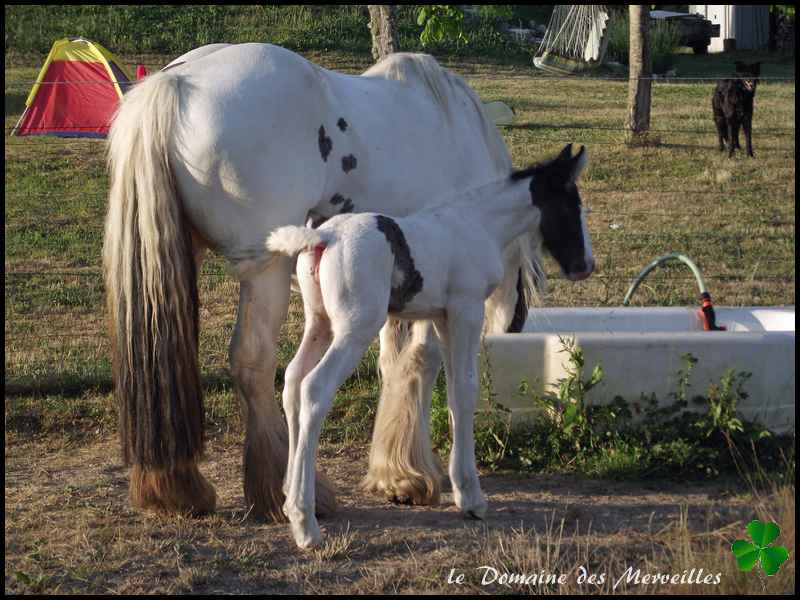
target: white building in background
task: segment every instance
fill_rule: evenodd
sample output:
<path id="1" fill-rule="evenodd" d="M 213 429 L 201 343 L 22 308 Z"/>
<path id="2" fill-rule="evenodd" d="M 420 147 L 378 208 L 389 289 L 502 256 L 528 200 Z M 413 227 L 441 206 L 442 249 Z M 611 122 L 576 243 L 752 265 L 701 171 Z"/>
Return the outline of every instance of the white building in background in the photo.
<path id="1" fill-rule="evenodd" d="M 720 24 L 720 37 L 712 38 L 708 48 L 708 52 L 722 52 L 729 49 L 748 50 L 766 49 L 768 45 L 769 25 L 769 5 L 689 5 L 689 12 L 701 14 L 715 24 Z"/>

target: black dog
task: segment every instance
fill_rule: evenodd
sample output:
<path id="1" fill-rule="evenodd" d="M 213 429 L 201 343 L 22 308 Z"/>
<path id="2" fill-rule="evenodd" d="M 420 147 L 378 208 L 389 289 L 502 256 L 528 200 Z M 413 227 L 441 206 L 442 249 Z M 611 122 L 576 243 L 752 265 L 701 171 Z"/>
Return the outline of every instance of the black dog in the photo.
<path id="1" fill-rule="evenodd" d="M 712 99 L 713 115 L 719 138 L 719 150 L 724 151 L 726 142 L 728 143 L 729 157 L 733 156 L 735 149 L 741 149 L 739 142 L 739 128 L 742 127 L 746 139 L 747 155 L 753 156 L 751 133 L 752 129 L 753 103 L 760 72 L 760 62 L 749 65 L 736 61 L 736 79 L 727 79 L 718 81 Z"/>

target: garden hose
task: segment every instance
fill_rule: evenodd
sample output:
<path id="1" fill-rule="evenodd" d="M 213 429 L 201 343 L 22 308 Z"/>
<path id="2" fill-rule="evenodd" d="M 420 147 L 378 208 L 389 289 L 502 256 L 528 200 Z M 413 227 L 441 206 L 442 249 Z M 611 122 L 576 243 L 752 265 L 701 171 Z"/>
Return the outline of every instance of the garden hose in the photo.
<path id="1" fill-rule="evenodd" d="M 704 330 L 709 331 L 719 331 L 726 330 L 726 327 L 717 325 L 712 301 L 699 268 L 684 254 L 674 252 L 662 256 L 654 260 L 644 268 L 636 278 L 628 290 L 623 300 L 623 306 L 628 306 L 631 298 L 633 294 L 649 273 L 657 267 L 669 261 L 676 260 L 686 264 L 691 270 L 697 281 L 700 293 L 701 308 L 697 311 L 703 323 Z"/>

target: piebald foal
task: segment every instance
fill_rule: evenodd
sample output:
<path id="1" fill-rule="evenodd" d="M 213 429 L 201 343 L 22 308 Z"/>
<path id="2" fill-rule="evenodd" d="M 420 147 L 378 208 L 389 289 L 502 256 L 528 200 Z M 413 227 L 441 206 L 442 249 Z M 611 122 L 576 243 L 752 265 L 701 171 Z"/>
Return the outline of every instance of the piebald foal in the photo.
<path id="1" fill-rule="evenodd" d="M 266 241 L 270 251 L 297 256 L 297 275 L 304 302 L 305 330 L 302 342 L 285 375 L 283 403 L 289 426 L 289 460 L 284 488 L 284 513 L 289 518 L 296 543 L 302 548 L 317 545 L 322 537 L 315 515 L 315 458 L 322 425 L 338 388 L 352 372 L 390 314 L 403 319 L 430 319 L 440 340 L 446 373 L 448 402 L 453 428 L 453 443 L 449 468 L 455 502 L 465 516 L 482 519 L 488 504 L 480 488 L 474 453 L 473 420 L 479 394 L 478 357 L 485 301 L 503 278 L 503 250 L 511 241 L 530 230 L 557 261 L 567 277 L 575 281 L 589 277 L 595 266 L 576 182 L 588 159 L 584 148 L 573 158 L 569 144 L 555 159 L 463 193 L 442 203 L 400 219 L 369 213 L 337 215 L 317 229 L 289 226 L 276 229 Z"/>

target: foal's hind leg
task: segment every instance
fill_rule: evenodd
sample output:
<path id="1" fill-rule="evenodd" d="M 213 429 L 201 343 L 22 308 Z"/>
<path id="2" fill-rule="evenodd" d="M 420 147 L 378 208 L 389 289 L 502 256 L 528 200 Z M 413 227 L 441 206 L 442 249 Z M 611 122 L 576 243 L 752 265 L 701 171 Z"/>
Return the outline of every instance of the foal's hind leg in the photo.
<path id="1" fill-rule="evenodd" d="M 369 471 L 362 484 L 365 490 L 382 495 L 394 503 L 436 504 L 439 500 L 443 475 L 439 461 L 431 448 L 429 426 L 432 390 L 441 364 L 441 356 L 430 323 L 422 321 L 409 324 L 390 317 L 380 332 L 380 368 L 382 386 L 369 460 Z"/>
<path id="2" fill-rule="evenodd" d="M 299 349 L 287 368 L 285 374 L 285 383 L 282 398 L 284 410 L 287 420 L 289 432 L 289 449 L 287 471 L 287 476 L 284 481 L 283 492 L 288 495 L 289 481 L 288 474 L 292 472 L 292 464 L 297 445 L 297 440 L 299 433 L 299 421 L 301 394 L 301 385 L 304 378 L 318 363 L 330 345 L 332 340 L 330 321 L 327 316 L 320 311 L 322 307 L 321 302 L 315 306 L 311 305 L 307 296 L 313 291 L 305 288 L 304 293 L 305 330 Z"/>
<path id="3" fill-rule="evenodd" d="M 288 456 L 288 442 L 285 421 L 278 410 L 274 394 L 274 381 L 277 362 L 277 345 L 280 329 L 287 312 L 290 288 L 290 261 L 280 256 L 268 270 L 245 276 L 241 279 L 239 311 L 230 351 L 231 369 L 235 386 L 242 404 L 246 425 L 244 456 L 244 491 L 246 502 L 254 507 L 254 514 L 277 520 L 283 520 L 282 506 L 284 499 L 282 487 Z M 319 509 L 326 512 L 334 510 L 335 500 L 332 490 L 325 481 L 320 482 Z"/>
<path id="4" fill-rule="evenodd" d="M 315 515 L 316 492 L 318 488 L 314 480 L 316 456 L 320 434 L 324 420 L 331 407 L 337 389 L 355 369 L 361 357 L 367 349 L 380 325 L 379 321 L 373 330 L 364 329 L 362 334 L 334 335 L 333 341 L 320 362 L 305 378 L 301 385 L 297 446 L 291 462 L 291 470 L 287 472 L 288 488 L 284 510 L 291 523 L 293 536 L 298 546 L 304 548 L 315 546 L 320 542 L 321 534 Z"/>

